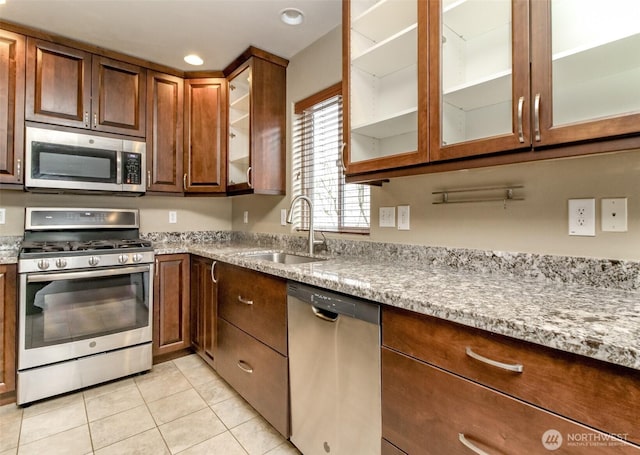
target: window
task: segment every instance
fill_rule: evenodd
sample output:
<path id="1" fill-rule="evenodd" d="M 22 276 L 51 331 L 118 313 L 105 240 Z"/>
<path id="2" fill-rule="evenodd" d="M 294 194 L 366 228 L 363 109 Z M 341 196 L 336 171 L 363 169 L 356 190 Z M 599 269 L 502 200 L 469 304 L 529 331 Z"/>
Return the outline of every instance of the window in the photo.
<path id="1" fill-rule="evenodd" d="M 295 117 L 293 132 L 293 162 L 292 167 L 294 196 L 301 195 L 307 196 L 313 201 L 315 229 L 334 232 L 368 233 L 370 221 L 370 187 L 366 185 L 345 183 L 342 159 L 342 100 L 340 83 L 296 103 L 294 107 Z M 299 202 L 294 209 L 294 224 L 299 229 L 308 229 L 308 205 Z"/>

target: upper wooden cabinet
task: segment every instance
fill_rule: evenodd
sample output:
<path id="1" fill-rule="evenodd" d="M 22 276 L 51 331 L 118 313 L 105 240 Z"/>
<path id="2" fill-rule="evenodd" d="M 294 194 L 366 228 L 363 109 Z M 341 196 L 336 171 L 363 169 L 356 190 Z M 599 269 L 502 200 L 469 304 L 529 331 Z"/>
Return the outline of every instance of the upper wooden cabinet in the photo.
<path id="1" fill-rule="evenodd" d="M 0 183 L 23 183 L 24 157 L 24 98 L 25 76 L 25 37 L 8 31 L 0 30 Z"/>
<path id="2" fill-rule="evenodd" d="M 27 120 L 141 137 L 145 137 L 145 127 L 146 69 L 133 65 L 64 46 L 36 39 L 31 38 L 27 40 L 27 65 L 26 103 L 25 116 Z"/>
<path id="3" fill-rule="evenodd" d="M 233 194 L 243 193 L 266 194 L 285 194 L 286 152 L 285 145 L 286 123 L 286 67 L 289 61 L 254 48 L 250 48 L 224 71 L 229 81 L 229 103 L 228 107 L 229 129 L 228 135 L 227 192 Z"/>
<path id="4" fill-rule="evenodd" d="M 530 113 L 531 108 L 529 59 L 529 6 L 527 0 L 469 0 L 458 2 L 447 0 L 429 1 L 429 101 L 429 116 L 430 160 L 434 161 L 500 152 L 531 148 Z"/>
<path id="5" fill-rule="evenodd" d="M 224 193 L 226 186 L 226 144 L 227 118 L 226 114 L 227 84 L 224 78 L 185 79 L 184 138 L 184 160 L 183 187 L 185 192 L 192 193 Z"/>
<path id="6" fill-rule="evenodd" d="M 343 0 L 343 95 L 344 111 L 343 122 L 345 147 L 343 153 L 347 174 L 355 174 L 419 164 L 427 161 L 426 128 L 426 119 L 427 37 L 426 33 L 427 15 L 427 3 L 422 0 Z"/>
<path id="7" fill-rule="evenodd" d="M 456 159 L 474 158 L 477 166 L 624 149 L 640 143 L 627 138 L 640 135 L 640 95 L 635 88 L 640 72 L 640 54 L 635 51 L 640 45 L 640 3 L 622 0 L 614 6 L 608 3 L 572 0 L 343 0 L 344 65 L 343 74 L 346 112 L 345 117 L 347 175 L 373 175 L 377 178 L 438 170 L 456 170 Z M 458 168 L 474 167 L 473 161 L 459 161 Z"/>
<path id="8" fill-rule="evenodd" d="M 184 84 L 181 78 L 149 70 L 147 74 L 147 107 L 146 111 L 147 125 L 146 137 L 147 171 L 147 191 L 183 192 L 183 106 Z"/>

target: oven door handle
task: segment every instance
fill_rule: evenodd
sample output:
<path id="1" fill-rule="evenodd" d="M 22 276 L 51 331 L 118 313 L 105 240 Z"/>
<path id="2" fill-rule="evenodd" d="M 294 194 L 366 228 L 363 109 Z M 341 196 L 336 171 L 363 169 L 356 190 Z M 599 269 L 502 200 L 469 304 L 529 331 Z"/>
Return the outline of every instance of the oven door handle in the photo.
<path id="1" fill-rule="evenodd" d="M 63 280 L 78 279 L 113 276 L 123 275 L 150 271 L 150 265 L 144 265 L 142 266 L 104 269 L 73 272 L 51 273 L 47 274 L 27 274 L 27 283 L 38 282 L 56 281 Z"/>

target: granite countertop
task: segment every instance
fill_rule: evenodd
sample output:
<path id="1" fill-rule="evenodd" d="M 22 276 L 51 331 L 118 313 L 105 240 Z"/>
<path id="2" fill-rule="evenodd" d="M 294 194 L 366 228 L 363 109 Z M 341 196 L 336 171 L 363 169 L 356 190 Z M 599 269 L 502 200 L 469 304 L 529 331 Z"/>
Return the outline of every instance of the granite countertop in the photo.
<path id="1" fill-rule="evenodd" d="M 10 249 L 6 250 L 0 250 L 0 265 L 5 264 L 16 264 L 18 261 L 18 250 L 16 249 Z"/>
<path id="2" fill-rule="evenodd" d="M 522 340 L 640 370 L 640 291 L 601 288 L 569 283 L 557 283 L 531 278 L 515 277 L 506 273 L 488 273 L 388 260 L 373 261 L 365 258 L 340 256 L 323 261 L 296 265 L 287 265 L 251 258 L 248 253 L 275 249 L 225 243 L 200 244 L 176 243 L 157 243 L 156 254 L 191 253 L 217 260 L 393 306 L 410 310 Z"/>

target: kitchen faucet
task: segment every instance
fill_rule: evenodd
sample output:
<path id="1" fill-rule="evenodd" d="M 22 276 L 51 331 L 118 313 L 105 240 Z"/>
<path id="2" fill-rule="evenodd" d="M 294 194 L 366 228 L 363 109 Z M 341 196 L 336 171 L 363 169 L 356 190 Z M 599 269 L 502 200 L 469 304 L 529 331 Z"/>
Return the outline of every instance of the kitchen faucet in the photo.
<path id="1" fill-rule="evenodd" d="M 314 233 L 314 217 L 313 204 L 312 200 L 308 197 L 303 195 L 298 195 L 292 200 L 289 209 L 289 213 L 286 222 L 289 224 L 291 224 L 293 220 L 293 208 L 295 204 L 298 200 L 306 201 L 309 207 L 309 236 L 308 243 L 309 253 L 312 257 L 314 254 L 314 246 L 322 244 L 325 242 L 322 240 L 316 240 Z"/>

